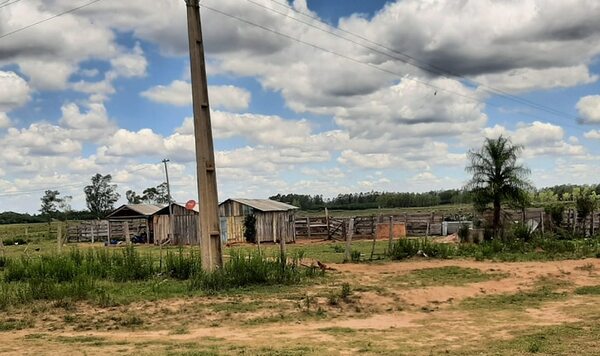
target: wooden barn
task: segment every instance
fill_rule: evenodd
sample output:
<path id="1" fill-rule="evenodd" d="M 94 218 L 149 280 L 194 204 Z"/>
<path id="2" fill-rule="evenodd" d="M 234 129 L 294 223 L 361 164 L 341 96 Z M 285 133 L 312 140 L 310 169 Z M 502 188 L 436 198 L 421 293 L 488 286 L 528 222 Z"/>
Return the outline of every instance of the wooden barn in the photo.
<path id="1" fill-rule="evenodd" d="M 109 242 L 114 240 L 129 241 L 137 238 L 145 240 L 146 243 L 154 243 L 154 234 L 153 215 L 163 207 L 162 205 L 146 204 L 125 204 L 116 209 L 107 216 L 108 224 L 108 238 Z"/>
<path id="2" fill-rule="evenodd" d="M 255 220 L 256 236 L 257 241 L 262 242 L 276 242 L 283 238 L 288 242 L 295 242 L 295 211 L 297 207 L 287 204 L 267 199 L 229 199 L 219 204 L 219 211 L 221 222 L 221 240 L 227 243 L 245 242 L 244 229 L 244 221 L 247 216 L 254 216 Z"/>
<path id="3" fill-rule="evenodd" d="M 169 206 L 166 206 L 155 213 L 153 217 L 154 233 L 156 243 L 170 244 L 175 245 L 193 244 L 198 245 L 200 241 L 198 237 L 198 205 L 195 206 L 193 210 L 186 209 L 185 204 L 176 203 L 172 203 L 173 227 L 173 237 L 170 236 L 169 213 Z"/>

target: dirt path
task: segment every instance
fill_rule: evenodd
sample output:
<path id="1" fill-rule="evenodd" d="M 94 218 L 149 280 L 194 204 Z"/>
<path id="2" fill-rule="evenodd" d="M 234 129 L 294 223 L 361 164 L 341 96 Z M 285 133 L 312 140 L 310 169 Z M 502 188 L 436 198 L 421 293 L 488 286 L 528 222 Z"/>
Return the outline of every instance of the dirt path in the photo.
<path id="1" fill-rule="evenodd" d="M 317 295 L 308 317 L 295 319 L 299 312 L 289 308 L 278 307 L 276 296 L 261 309 L 235 314 L 218 314 L 222 319 L 222 325 L 207 325 L 207 315 L 189 313 L 190 308 L 197 308 L 208 301 L 197 298 L 172 300 L 161 302 L 170 306 L 172 313 L 159 313 L 155 303 L 127 306 L 129 310 L 145 310 L 150 315 L 142 330 L 131 329 L 74 331 L 66 328 L 52 332 L 49 322 L 41 321 L 34 328 L 0 333 L 0 353 L 41 355 L 62 353 L 95 355 L 106 354 L 162 354 L 168 351 L 183 352 L 191 345 L 220 354 L 247 349 L 258 351 L 271 348 L 289 350 L 304 350 L 301 354 L 335 354 L 376 353 L 380 350 L 393 350 L 401 346 L 418 351 L 429 342 L 451 350 L 458 346 L 485 341 L 487 335 L 509 339 L 517 329 L 577 322 L 583 317 L 569 312 L 578 308 L 593 310 L 599 314 L 597 299 L 571 296 L 559 302 L 551 301 L 531 308 L 475 312 L 459 307 L 460 301 L 469 298 L 531 290 L 542 279 L 557 281 L 565 288 L 600 284 L 600 259 L 570 261 L 510 263 L 451 260 L 421 260 L 377 265 L 355 264 L 333 265 L 336 280 L 349 282 L 356 290 L 349 301 L 336 306 L 329 305 L 326 298 L 318 295 L 319 289 L 306 291 Z M 400 288 L 387 282 L 388 276 L 397 276 L 426 268 L 439 268 L 449 266 L 477 269 L 487 273 L 499 273 L 507 275 L 500 279 L 455 286 L 441 285 L 426 287 Z M 271 320 L 246 324 L 236 321 L 280 312 L 284 321 Z M 78 312 L 89 318 L 111 311 L 88 307 Z M 232 303 L 228 298 L 212 298 L 209 303 Z M 175 331 L 177 322 L 187 325 L 185 330 Z M 318 310 L 323 310 L 327 317 L 319 318 Z"/>

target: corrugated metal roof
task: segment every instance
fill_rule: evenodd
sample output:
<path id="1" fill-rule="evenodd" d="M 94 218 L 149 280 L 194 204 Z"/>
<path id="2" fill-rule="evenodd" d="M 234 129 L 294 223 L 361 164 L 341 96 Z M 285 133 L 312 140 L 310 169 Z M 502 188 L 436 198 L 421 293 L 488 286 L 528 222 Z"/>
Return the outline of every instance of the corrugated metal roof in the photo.
<path id="1" fill-rule="evenodd" d="M 242 204 L 249 206 L 257 210 L 265 212 L 274 211 L 286 211 L 290 210 L 299 209 L 298 207 L 288 204 L 268 199 L 251 199 L 235 198 L 231 198 L 227 200 L 235 201 Z"/>
<path id="2" fill-rule="evenodd" d="M 127 204 L 126 207 L 139 213 L 143 215 L 147 215 L 148 216 L 152 215 L 159 210 L 163 208 L 163 205 L 153 204 Z"/>
<path id="3" fill-rule="evenodd" d="M 181 207 L 187 209 L 186 207 L 186 203 L 184 203 L 174 202 L 173 205 L 176 205 Z M 194 211 L 198 213 L 199 211 L 199 206 L 197 203 L 193 209 L 193 211 Z M 158 211 L 166 210 L 168 211 L 169 206 L 168 205 L 161 207 L 162 208 Z"/>

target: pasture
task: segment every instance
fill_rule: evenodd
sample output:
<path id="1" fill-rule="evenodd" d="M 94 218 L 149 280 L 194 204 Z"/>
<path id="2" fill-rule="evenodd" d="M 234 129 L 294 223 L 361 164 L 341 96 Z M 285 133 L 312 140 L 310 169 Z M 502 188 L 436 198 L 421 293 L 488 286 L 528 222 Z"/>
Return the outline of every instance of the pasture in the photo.
<path id="1" fill-rule="evenodd" d="M 220 273 L 206 274 L 199 270 L 198 247 L 119 246 L 107 248 L 100 244 L 70 244 L 57 251 L 56 241 L 39 238 L 26 244 L 2 246 L 0 256 L 0 354 L 161 355 L 343 355 L 356 354 L 379 355 L 417 355 L 448 354 L 461 355 L 598 354 L 600 325 L 600 238 L 570 241 L 536 240 L 526 243 L 443 244 L 423 239 L 398 240 L 388 252 L 388 241 L 359 240 L 352 243 L 353 261 L 344 264 L 344 244 L 340 242 L 303 242 L 287 245 L 287 266 L 282 267 L 278 245 L 262 244 L 260 256 L 255 245 L 244 244 L 225 248 L 226 267 Z M 315 267 L 316 260 L 326 265 L 325 270 Z"/>

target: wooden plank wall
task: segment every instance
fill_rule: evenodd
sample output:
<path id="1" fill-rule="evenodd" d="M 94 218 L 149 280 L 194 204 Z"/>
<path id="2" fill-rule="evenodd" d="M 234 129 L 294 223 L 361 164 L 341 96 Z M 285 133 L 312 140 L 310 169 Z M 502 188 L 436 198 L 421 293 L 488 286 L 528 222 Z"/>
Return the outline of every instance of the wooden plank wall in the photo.
<path id="1" fill-rule="evenodd" d="M 285 238 L 286 243 L 295 241 L 295 233 L 294 212 L 287 212 L 255 212 L 257 239 L 260 239 L 260 242 L 278 242 L 281 238 Z"/>
<path id="2" fill-rule="evenodd" d="M 108 236 L 108 220 L 90 220 L 88 221 L 70 221 L 66 222 L 66 236 L 68 242 L 91 242 L 93 237 L 94 241 L 106 241 Z"/>
<path id="3" fill-rule="evenodd" d="M 244 233 L 245 230 L 244 225 L 244 221 L 245 217 L 241 216 L 230 216 L 225 218 L 226 219 L 227 239 L 226 243 L 236 243 L 245 242 L 245 238 Z"/>

